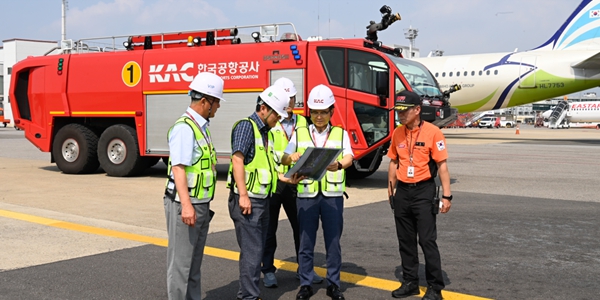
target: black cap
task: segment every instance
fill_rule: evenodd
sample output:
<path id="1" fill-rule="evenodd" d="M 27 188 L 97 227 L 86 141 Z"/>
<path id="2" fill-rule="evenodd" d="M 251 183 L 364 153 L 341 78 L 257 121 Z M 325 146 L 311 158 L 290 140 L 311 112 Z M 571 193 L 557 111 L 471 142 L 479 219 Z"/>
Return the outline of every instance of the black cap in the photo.
<path id="1" fill-rule="evenodd" d="M 396 94 L 395 105 L 395 110 L 403 111 L 415 106 L 421 105 L 422 101 L 419 95 L 413 92 L 406 90 L 405 90 Z"/>

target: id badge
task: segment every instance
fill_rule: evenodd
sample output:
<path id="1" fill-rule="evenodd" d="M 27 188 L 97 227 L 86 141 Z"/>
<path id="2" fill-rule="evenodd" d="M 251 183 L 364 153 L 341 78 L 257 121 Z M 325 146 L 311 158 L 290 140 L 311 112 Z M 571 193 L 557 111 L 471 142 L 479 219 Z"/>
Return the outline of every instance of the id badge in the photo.
<path id="1" fill-rule="evenodd" d="M 414 166 L 408 166 L 407 171 L 407 177 L 409 178 L 413 178 L 414 176 Z"/>

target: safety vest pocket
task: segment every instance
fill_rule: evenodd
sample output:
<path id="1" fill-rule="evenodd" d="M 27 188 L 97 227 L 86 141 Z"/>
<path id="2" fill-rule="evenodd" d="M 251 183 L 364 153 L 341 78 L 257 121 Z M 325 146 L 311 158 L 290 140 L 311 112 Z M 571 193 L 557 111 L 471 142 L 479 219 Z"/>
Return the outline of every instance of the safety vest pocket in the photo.
<path id="1" fill-rule="evenodd" d="M 331 172 L 326 172 L 326 179 L 327 183 L 336 184 L 340 184 L 344 182 L 344 177 L 342 171 L 338 170 L 339 171 Z"/>
<path id="2" fill-rule="evenodd" d="M 187 175 L 187 179 L 188 189 L 189 189 L 193 190 L 197 185 L 199 181 L 200 178 L 200 174 L 192 173 L 188 173 Z"/>
<path id="3" fill-rule="evenodd" d="M 206 171 L 202 173 L 201 182 L 201 187 L 205 188 L 203 189 L 208 189 L 214 185 L 215 180 L 214 176 L 215 177 L 212 171 Z"/>
<path id="4" fill-rule="evenodd" d="M 272 178 L 270 170 L 264 169 L 258 169 L 256 170 L 258 183 L 261 185 L 270 186 L 272 182 Z"/>

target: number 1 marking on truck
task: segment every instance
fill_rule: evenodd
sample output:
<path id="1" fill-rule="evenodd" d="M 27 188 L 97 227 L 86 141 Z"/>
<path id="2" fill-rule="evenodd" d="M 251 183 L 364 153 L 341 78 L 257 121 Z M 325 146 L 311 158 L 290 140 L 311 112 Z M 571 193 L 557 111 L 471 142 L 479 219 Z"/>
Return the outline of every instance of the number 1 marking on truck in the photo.
<path id="1" fill-rule="evenodd" d="M 141 68 L 137 62 L 133 61 L 128 61 L 124 66 L 122 70 L 122 79 L 125 84 L 129 87 L 133 87 L 137 85 L 140 81 L 141 77 Z"/>

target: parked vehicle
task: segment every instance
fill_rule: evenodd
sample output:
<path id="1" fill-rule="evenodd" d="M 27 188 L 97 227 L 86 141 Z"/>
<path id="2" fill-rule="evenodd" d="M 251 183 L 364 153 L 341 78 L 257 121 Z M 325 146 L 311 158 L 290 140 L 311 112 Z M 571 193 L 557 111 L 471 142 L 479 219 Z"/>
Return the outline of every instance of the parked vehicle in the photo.
<path id="1" fill-rule="evenodd" d="M 480 118 L 478 125 L 479 128 L 497 128 L 501 126 L 497 117 L 485 117 L 481 119 Z"/>
<path id="2" fill-rule="evenodd" d="M 3 108 L 0 108 L 0 123 L 4 124 L 3 125 L 3 127 L 7 127 L 7 124 L 10 124 L 11 120 L 9 119 L 5 119 L 4 116 L 4 112 Z"/>

